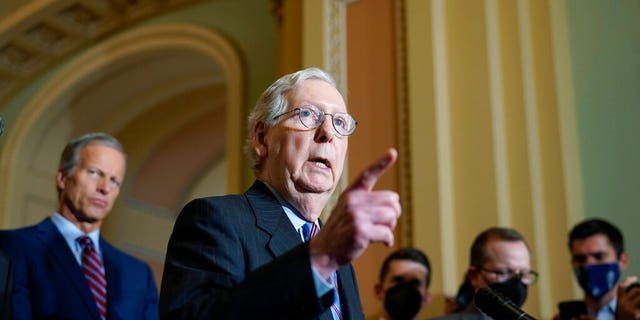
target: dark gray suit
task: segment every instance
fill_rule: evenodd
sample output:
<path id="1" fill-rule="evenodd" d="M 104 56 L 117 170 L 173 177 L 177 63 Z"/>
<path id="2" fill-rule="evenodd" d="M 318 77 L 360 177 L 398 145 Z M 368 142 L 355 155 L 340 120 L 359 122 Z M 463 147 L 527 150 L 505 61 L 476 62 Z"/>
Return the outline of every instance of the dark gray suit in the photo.
<path id="1" fill-rule="evenodd" d="M 262 182 L 257 181 L 245 194 L 197 199 L 187 204 L 178 217 L 168 245 L 160 297 L 160 317 L 164 319 L 332 319 L 329 309 L 333 299 L 332 291 L 318 299 L 314 285 L 308 244 L 303 243 L 277 200 Z M 347 265 L 338 270 L 339 291 L 344 319 L 364 319 L 352 265 Z"/>

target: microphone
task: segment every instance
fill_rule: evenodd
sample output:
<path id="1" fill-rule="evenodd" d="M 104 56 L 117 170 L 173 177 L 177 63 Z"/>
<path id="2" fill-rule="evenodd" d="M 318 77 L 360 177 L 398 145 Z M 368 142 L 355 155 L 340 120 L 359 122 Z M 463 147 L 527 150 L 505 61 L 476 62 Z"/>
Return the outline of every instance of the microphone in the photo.
<path id="1" fill-rule="evenodd" d="M 477 308 L 487 315 L 494 319 L 505 320 L 537 320 L 522 310 L 510 300 L 490 288 L 486 287 L 478 290 L 474 297 L 474 303 Z"/>

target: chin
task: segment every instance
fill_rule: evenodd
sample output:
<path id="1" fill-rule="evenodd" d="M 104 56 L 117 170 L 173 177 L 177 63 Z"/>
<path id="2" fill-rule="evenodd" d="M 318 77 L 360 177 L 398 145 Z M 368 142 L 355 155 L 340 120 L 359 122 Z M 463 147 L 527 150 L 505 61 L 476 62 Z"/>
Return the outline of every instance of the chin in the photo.
<path id="1" fill-rule="evenodd" d="M 301 182 L 303 183 L 298 184 L 300 188 L 298 189 L 311 193 L 319 193 L 317 194 L 326 193 L 330 193 L 334 190 L 335 186 L 333 184 L 321 183 L 307 183 Z"/>
<path id="2" fill-rule="evenodd" d="M 95 223 L 99 221 L 100 219 L 93 216 L 78 216 L 76 217 L 79 222 L 88 223 Z"/>
<path id="3" fill-rule="evenodd" d="M 90 223 L 94 223 L 103 220 L 106 215 L 105 213 L 101 211 L 102 212 L 89 212 L 84 215 L 78 217 L 81 221 Z"/>

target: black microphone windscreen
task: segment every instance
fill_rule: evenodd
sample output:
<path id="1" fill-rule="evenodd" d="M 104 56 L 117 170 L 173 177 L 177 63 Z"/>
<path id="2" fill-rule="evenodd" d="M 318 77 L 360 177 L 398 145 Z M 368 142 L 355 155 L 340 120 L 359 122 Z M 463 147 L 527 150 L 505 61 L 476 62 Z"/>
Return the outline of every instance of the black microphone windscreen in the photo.
<path id="1" fill-rule="evenodd" d="M 477 291 L 474 297 L 475 306 L 487 315 L 496 320 L 536 320 L 531 316 L 523 311 L 510 300 L 496 292 L 490 288 L 486 287 L 487 288 L 482 288 Z"/>

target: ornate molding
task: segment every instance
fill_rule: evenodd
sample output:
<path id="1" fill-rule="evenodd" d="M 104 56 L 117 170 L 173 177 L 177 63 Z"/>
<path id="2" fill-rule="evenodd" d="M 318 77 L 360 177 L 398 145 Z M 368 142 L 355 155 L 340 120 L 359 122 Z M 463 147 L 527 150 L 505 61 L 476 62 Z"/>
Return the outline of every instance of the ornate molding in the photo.
<path id="1" fill-rule="evenodd" d="M 21 114 L 12 125 L 12 133 L 6 137 L 0 155 L 0 226 L 8 226 L 10 221 L 14 227 L 21 225 L 20 216 L 24 215 L 25 210 L 15 210 L 22 205 L 21 194 L 25 189 L 19 182 L 21 178 L 29 176 L 29 170 L 24 163 L 24 159 L 28 159 L 27 150 L 40 142 L 34 137 L 45 135 L 56 115 L 62 112 L 67 104 L 61 102 L 67 98 L 70 92 L 77 92 L 90 81 L 96 73 L 101 73 L 105 66 L 124 59 L 152 51 L 171 50 L 177 48 L 198 54 L 215 62 L 222 70 L 225 77 L 226 120 L 230 124 L 226 129 L 228 169 L 227 176 L 227 190 L 237 193 L 242 191 L 243 158 L 242 149 L 243 116 L 242 112 L 243 94 L 243 75 L 241 62 L 238 54 L 230 42 L 220 34 L 206 28 L 189 24 L 164 24 L 137 28 L 110 38 L 76 57 L 60 68 L 30 99 L 24 106 Z M 127 108 L 127 113 L 119 113 L 108 132 L 119 132 L 120 126 L 133 116 L 129 113 L 131 108 Z M 200 81 L 181 85 L 200 87 Z M 87 106 L 85 111 L 91 113 L 97 106 Z M 141 99 L 136 101 L 143 107 L 148 104 Z M 105 55 L 106 49 L 111 54 Z"/>
<path id="2" fill-rule="evenodd" d="M 347 81 L 346 70 L 346 10 L 346 3 L 341 0 L 328 0 L 327 12 L 326 35 L 327 35 L 325 56 L 327 57 L 327 69 L 335 78 L 342 93 L 346 92 Z"/>
<path id="3" fill-rule="evenodd" d="M 399 180 L 401 201 L 404 213 L 400 221 L 400 244 L 403 246 L 413 246 L 413 208 L 411 187 L 412 183 L 411 160 L 411 140 L 409 114 L 407 68 L 407 54 L 405 0 L 397 0 L 394 7 L 395 21 L 395 41 L 396 63 L 396 85 L 398 113 L 398 122 L 397 126 L 398 130 L 399 174 Z"/>
<path id="4" fill-rule="evenodd" d="M 182 5 L 197 3 L 203 0 L 40 0 L 23 7 L 3 19 L 0 25 L 0 100 L 7 101 L 7 97 L 34 79 L 58 61 L 103 37 L 129 26 L 133 23 Z"/>

